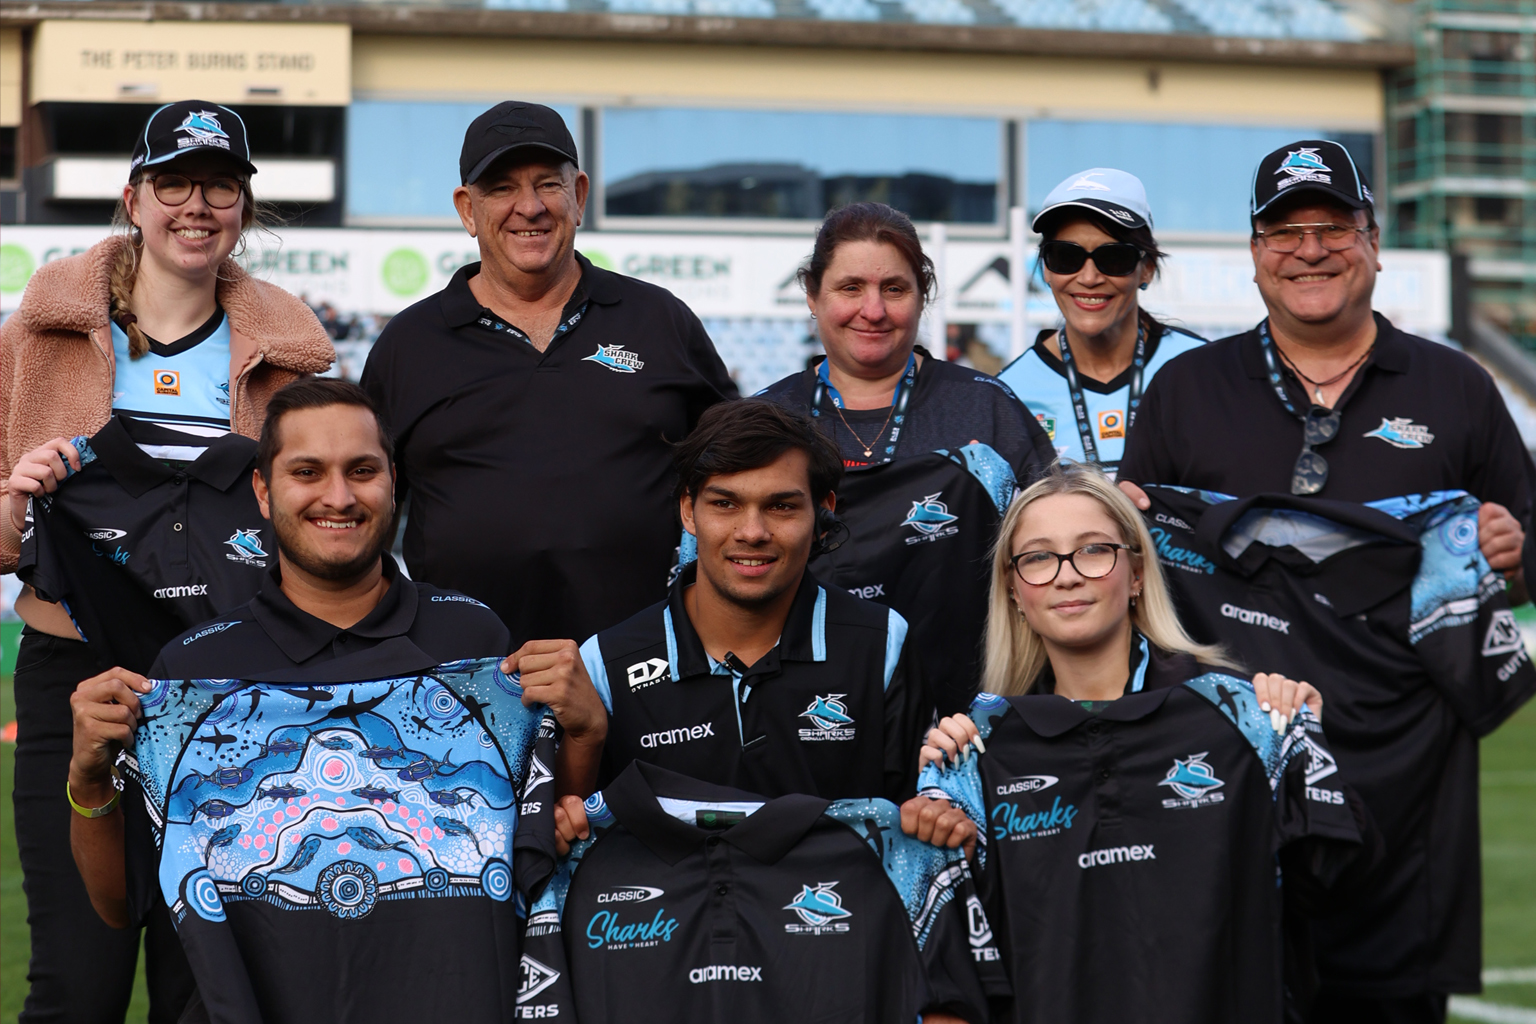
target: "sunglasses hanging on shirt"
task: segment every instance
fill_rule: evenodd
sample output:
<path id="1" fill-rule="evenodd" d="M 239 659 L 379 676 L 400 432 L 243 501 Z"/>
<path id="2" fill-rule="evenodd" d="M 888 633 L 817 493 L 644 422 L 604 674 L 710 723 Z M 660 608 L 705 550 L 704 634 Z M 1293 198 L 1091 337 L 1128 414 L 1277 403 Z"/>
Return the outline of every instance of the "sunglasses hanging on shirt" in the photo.
<path id="1" fill-rule="evenodd" d="M 1314 495 L 1322 490 L 1328 479 L 1329 467 L 1325 458 L 1313 449 L 1338 437 L 1341 424 L 1341 412 L 1337 409 L 1328 409 L 1314 403 L 1304 415 L 1297 410 L 1286 391 L 1281 373 L 1275 358 L 1275 349 L 1266 320 L 1260 323 L 1258 331 L 1270 384 L 1287 411 L 1302 421 L 1304 430 L 1303 447 L 1294 465 L 1291 482 L 1291 493 L 1299 496 Z"/>

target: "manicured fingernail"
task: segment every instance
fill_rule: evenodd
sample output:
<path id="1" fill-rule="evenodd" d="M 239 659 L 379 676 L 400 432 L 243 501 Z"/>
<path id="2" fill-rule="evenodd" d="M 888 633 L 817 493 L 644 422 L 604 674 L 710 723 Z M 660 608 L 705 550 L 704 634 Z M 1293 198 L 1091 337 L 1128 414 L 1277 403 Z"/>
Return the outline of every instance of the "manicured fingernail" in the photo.
<path id="1" fill-rule="evenodd" d="M 1261 710 L 1265 712 L 1270 712 L 1272 709 L 1270 704 L 1266 701 L 1260 703 Z"/>
<path id="2" fill-rule="evenodd" d="M 981 737 L 979 736 L 974 737 L 972 741 L 980 753 L 985 754 L 986 750 L 985 745 Z"/>

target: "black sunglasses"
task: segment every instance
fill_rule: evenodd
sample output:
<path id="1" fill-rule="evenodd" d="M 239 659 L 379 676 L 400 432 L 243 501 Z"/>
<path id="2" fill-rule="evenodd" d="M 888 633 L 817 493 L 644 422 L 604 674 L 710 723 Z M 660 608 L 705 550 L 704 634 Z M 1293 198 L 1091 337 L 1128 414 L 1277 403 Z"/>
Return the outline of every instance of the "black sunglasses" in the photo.
<path id="1" fill-rule="evenodd" d="M 1074 274 L 1080 271 L 1087 260 L 1092 259 L 1100 273 L 1114 277 L 1128 276 L 1137 269 L 1146 255 L 1145 251 L 1133 244 L 1120 242 L 1108 243 L 1099 246 L 1090 252 L 1076 243 L 1058 240 L 1043 242 L 1039 250 L 1045 267 L 1054 274 Z"/>
<path id="2" fill-rule="evenodd" d="M 1295 463 L 1291 484 L 1291 492 L 1296 495 L 1310 495 L 1319 493 L 1327 482 L 1329 470 L 1326 458 L 1311 449 L 1334 439 L 1340 430 L 1341 412 L 1337 409 L 1326 409 L 1314 404 L 1303 419 L 1304 433 L 1304 446 Z"/>

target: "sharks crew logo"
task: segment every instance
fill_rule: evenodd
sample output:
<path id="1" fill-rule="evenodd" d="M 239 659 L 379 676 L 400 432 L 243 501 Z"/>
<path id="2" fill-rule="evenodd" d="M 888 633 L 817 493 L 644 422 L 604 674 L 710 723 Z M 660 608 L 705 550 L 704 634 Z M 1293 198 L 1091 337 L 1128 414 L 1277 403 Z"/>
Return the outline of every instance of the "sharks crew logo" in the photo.
<path id="1" fill-rule="evenodd" d="M 1404 449 L 1420 449 L 1433 442 L 1435 437 L 1427 426 L 1414 424 L 1411 418 L 1383 418 L 1380 426 L 1364 434 L 1366 438 L 1378 438 L 1397 448 Z"/>
<path id="2" fill-rule="evenodd" d="M 959 529 L 954 525 L 959 517 L 949 512 L 946 503 L 939 500 L 943 492 L 937 492 L 912 503 L 912 508 L 899 526 L 910 526 L 917 531 L 917 535 L 905 537 L 905 542 L 909 545 L 934 541 L 957 534 Z"/>
<path id="3" fill-rule="evenodd" d="M 583 361 L 592 361 L 615 372 L 624 373 L 633 373 L 643 369 L 645 364 L 636 353 L 626 351 L 622 345 L 599 345 L 597 351 L 583 359 Z"/>
<path id="4" fill-rule="evenodd" d="M 781 909 L 794 912 L 799 918 L 801 923 L 790 922 L 785 925 L 785 933 L 800 935 L 820 935 L 850 932 L 850 926 L 846 921 L 852 916 L 851 912 L 843 908 L 840 894 L 835 891 L 836 881 L 803 886 L 800 894 Z"/>
<path id="5" fill-rule="evenodd" d="M 261 567 L 265 567 L 269 556 L 262 547 L 259 538 L 259 529 L 236 529 L 233 535 L 224 543 L 232 548 L 234 553 L 226 553 L 226 558 L 241 564 Z"/>
<path id="6" fill-rule="evenodd" d="M 177 139 L 178 149 L 196 146 L 211 146 L 227 150 L 231 148 L 228 134 L 221 126 L 218 111 L 191 111 L 174 131 L 185 133 L 185 137 Z"/>
<path id="7" fill-rule="evenodd" d="M 1174 763 L 1159 785 L 1169 787 L 1179 796 L 1163 800 L 1163 806 L 1169 809 L 1195 807 L 1223 802 L 1224 795 L 1215 791 L 1224 786 L 1224 782 L 1217 778 L 1213 770 L 1204 760 L 1210 752 L 1202 752 L 1183 759 L 1174 758 Z"/>
<path id="8" fill-rule="evenodd" d="M 1284 174 L 1285 178 L 1276 184 L 1277 191 L 1283 191 L 1288 188 L 1304 182 L 1314 182 L 1331 184 L 1331 170 L 1318 155 L 1316 147 L 1303 147 L 1290 152 L 1274 173 L 1278 175 Z"/>
<path id="9" fill-rule="evenodd" d="M 836 693 L 816 697 L 800 717 L 809 719 L 814 728 L 798 730 L 801 741 L 850 741 L 856 738 L 855 722 L 843 700 L 846 694 Z"/>

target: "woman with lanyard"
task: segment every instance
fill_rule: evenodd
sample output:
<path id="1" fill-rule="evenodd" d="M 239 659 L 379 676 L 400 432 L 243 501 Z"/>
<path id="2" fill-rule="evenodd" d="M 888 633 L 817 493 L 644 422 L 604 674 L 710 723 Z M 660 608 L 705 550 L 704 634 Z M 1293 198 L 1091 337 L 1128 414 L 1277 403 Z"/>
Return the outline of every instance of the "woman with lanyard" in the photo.
<path id="1" fill-rule="evenodd" d="M 933 267 L 909 218 L 885 204 L 859 203 L 834 211 L 822 225 L 800 278 L 827 357 L 813 366 L 766 388 L 762 395 L 788 407 L 810 411 L 822 430 L 838 444 L 848 470 L 838 491 L 836 515 L 847 528 L 832 533 L 843 542 L 812 564 L 820 580 L 896 609 L 909 622 L 909 644 L 916 651 L 936 705 L 945 712 L 963 709 L 974 692 L 986 604 L 987 555 L 997 523 L 1016 488 L 1037 476 L 1054 458 L 1046 436 L 1010 392 L 993 377 L 934 358 L 916 343 L 921 314 L 934 289 Z"/>
<path id="2" fill-rule="evenodd" d="M 1329 892 L 1369 866 L 1360 820 L 1335 775 L 1323 793 L 1309 785 L 1314 763 L 1330 759 L 1319 721 L 1323 703 L 1315 688 L 1274 674 L 1245 677 L 1218 648 L 1194 643 L 1180 625 L 1144 518 L 1098 467 L 1067 462 L 1021 493 L 1002 523 L 993 563 L 984 686 L 969 715 L 948 716 L 928 734 L 920 792 L 963 806 L 984 835 L 976 851 L 978 889 L 1012 984 L 1011 1004 L 994 1008 L 993 1020 L 1021 1024 L 1051 1021 L 1279 1024 L 1300 974 L 1286 974 L 1285 912 L 1323 905 Z"/>
<path id="3" fill-rule="evenodd" d="M 1094 168 L 1069 177 L 1050 192 L 1032 228 L 1044 237 L 1040 250 L 1043 275 L 1063 316 L 1054 331 L 1041 331 L 1033 347 L 999 373 L 1040 422 L 1063 458 L 1100 464 L 1113 478 L 1146 386 L 1161 366 L 1180 353 L 1204 343 L 1204 339 L 1156 320 L 1138 307 L 1137 292 L 1148 288 L 1163 256 L 1152 235 L 1152 218 L 1142 183 L 1134 176 L 1120 170 Z"/>
<path id="4" fill-rule="evenodd" d="M 303 374 L 324 371 L 335 357 L 330 341 L 308 306 L 277 287 L 254 281 L 229 258 L 256 217 L 249 179 L 254 172 L 243 123 L 235 112 L 213 103 L 191 101 L 166 105 L 152 113 L 139 138 L 114 222 L 121 230 L 83 253 L 44 265 L 30 281 L 19 308 L 0 333 L 0 479 L 8 478 L 0 508 L 0 571 L 16 571 L 30 499 L 52 493 L 82 465 L 81 452 L 67 439 L 95 434 L 115 415 L 150 421 L 189 448 L 231 431 L 258 437 L 268 395 Z M 30 991 L 20 1021 L 121 1022 L 130 999 L 139 942 L 138 929 L 112 931 L 95 915 L 74 865 L 68 840 L 72 810 L 65 797 L 72 742 L 71 693 L 104 666 L 63 606 L 43 601 L 29 586 L 16 603 L 24 625 L 14 682 L 18 724 L 15 793 L 16 827 L 31 929 Z M 147 923 L 146 944 L 152 1021 L 175 1021 L 192 987 L 181 948 L 163 909 Z M 152 457 L 174 457 L 171 444 Z"/>

